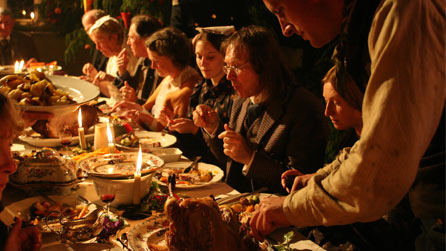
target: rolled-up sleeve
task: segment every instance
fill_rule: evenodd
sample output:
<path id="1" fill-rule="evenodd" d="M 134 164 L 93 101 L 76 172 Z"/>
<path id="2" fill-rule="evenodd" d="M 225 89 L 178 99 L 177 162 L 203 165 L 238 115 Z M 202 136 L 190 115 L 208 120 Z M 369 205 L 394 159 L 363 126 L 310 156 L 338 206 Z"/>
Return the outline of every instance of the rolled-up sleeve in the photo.
<path id="1" fill-rule="evenodd" d="M 371 75 L 365 94 L 363 106 L 363 118 L 364 126 L 360 139 L 352 148 L 348 158 L 328 175 L 316 175 L 311 179 L 306 187 L 286 197 L 283 209 L 288 220 L 295 226 L 335 225 L 376 220 L 395 206 L 409 189 L 413 182 L 417 173 L 419 162 L 435 132 L 439 122 L 445 102 L 445 1 L 433 1 L 419 0 L 405 1 L 391 0 L 382 2 L 376 11 L 369 36 L 369 49 L 371 61 Z"/>

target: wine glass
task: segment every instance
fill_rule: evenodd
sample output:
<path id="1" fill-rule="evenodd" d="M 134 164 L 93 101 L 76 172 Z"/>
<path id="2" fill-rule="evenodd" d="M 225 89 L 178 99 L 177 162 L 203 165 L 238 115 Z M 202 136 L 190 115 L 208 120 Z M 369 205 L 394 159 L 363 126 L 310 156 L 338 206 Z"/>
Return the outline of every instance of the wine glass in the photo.
<path id="1" fill-rule="evenodd" d="M 110 217 L 110 213 L 109 209 L 111 202 L 113 202 L 115 198 L 115 186 L 111 185 L 104 185 L 106 186 L 97 187 L 97 190 L 100 200 L 107 205 L 105 207 L 106 215 Z"/>
<path id="2" fill-rule="evenodd" d="M 64 150 L 69 151 L 69 146 L 72 142 L 72 136 L 71 132 L 67 126 L 64 126 L 59 132 L 59 138 L 61 143 L 64 147 Z"/>

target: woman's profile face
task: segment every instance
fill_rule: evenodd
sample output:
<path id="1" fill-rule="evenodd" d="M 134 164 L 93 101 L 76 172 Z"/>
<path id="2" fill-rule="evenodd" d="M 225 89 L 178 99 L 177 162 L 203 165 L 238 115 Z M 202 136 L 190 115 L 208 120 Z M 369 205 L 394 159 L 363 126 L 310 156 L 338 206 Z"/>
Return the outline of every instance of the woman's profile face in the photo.
<path id="1" fill-rule="evenodd" d="M 151 60 L 151 68 L 157 70 L 158 73 L 161 77 L 165 77 L 174 74 L 177 70 L 172 61 L 169 57 L 165 56 L 162 56 L 156 52 L 149 49 L 147 49 L 149 59 Z"/>
<path id="2" fill-rule="evenodd" d="M 339 94 L 334 88 L 331 82 L 326 82 L 323 87 L 323 94 L 326 104 L 326 106 L 324 115 L 330 119 L 334 127 L 338 130 L 344 130 L 352 128 L 361 130 L 362 125 L 362 121 L 361 112 L 350 106 Z"/>
<path id="3" fill-rule="evenodd" d="M 16 166 L 14 161 L 12 157 L 12 153 L 10 148 L 12 143 L 12 128 L 6 128 L 5 124 L 3 124 L 0 129 L 0 199 L 1 201 L 3 191 L 5 188 L 9 180 L 9 176 L 16 171 Z"/>
<path id="4" fill-rule="evenodd" d="M 262 88 L 260 83 L 258 74 L 256 73 L 248 59 L 247 53 L 240 53 L 236 47 L 232 43 L 227 47 L 224 61 L 227 68 L 231 68 L 226 72 L 226 77 L 231 83 L 234 89 L 240 97 L 245 98 L 253 97 L 258 95 L 262 92 Z"/>
<path id="5" fill-rule="evenodd" d="M 121 49 L 121 45 L 118 42 L 118 38 L 116 34 L 110 35 L 111 34 L 106 34 L 102 32 L 98 32 L 97 30 L 92 33 L 92 39 L 93 41 L 96 45 L 97 50 L 101 51 L 106 57 L 110 57 L 118 55 Z"/>
<path id="6" fill-rule="evenodd" d="M 196 62 L 204 78 L 209 79 L 217 77 L 223 74 L 224 57 L 211 43 L 205 40 L 198 40 L 195 46 L 195 54 Z"/>

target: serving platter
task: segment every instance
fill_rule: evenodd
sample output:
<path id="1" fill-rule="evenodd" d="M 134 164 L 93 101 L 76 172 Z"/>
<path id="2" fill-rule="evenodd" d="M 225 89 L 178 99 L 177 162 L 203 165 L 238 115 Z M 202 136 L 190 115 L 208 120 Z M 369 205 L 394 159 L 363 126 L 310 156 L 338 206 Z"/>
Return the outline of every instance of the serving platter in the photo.
<path id="1" fill-rule="evenodd" d="M 160 143 L 161 147 L 167 147 L 171 146 L 176 143 L 176 137 L 172 135 L 159 132 L 145 131 L 135 131 L 135 136 L 136 136 L 140 139 L 150 139 L 156 141 Z M 129 151 L 134 151 L 136 152 L 140 149 L 137 147 L 130 147 L 122 145 L 117 143 L 116 146 L 121 149 Z"/>
<path id="2" fill-rule="evenodd" d="M 199 162 L 198 165 L 198 170 L 204 172 L 208 172 L 212 173 L 212 179 L 208 182 L 202 182 L 190 184 L 181 184 L 177 183 L 174 188 L 183 189 L 192 189 L 204 187 L 211 185 L 219 181 L 223 178 L 224 174 L 222 170 L 217 166 L 210 164 Z M 188 167 L 192 162 L 180 161 L 174 162 L 166 163 L 163 169 L 174 169 L 178 171 L 181 170 L 181 171 Z M 167 184 L 159 179 L 161 174 L 156 174 L 153 178 L 153 180 L 157 181 L 159 185 L 163 186 L 167 186 Z"/>
<path id="3" fill-rule="evenodd" d="M 165 214 L 161 214 L 154 216 L 150 217 L 143 222 L 136 225 L 129 231 L 128 236 L 130 248 L 135 251 L 145 251 L 150 250 L 149 243 L 154 245 L 167 247 L 167 243 L 164 236 L 165 231 L 168 229 L 169 223 Z"/>
<path id="4" fill-rule="evenodd" d="M 18 109 L 30 111 L 49 112 L 55 114 L 59 114 L 75 110 L 79 105 L 86 103 L 98 97 L 100 93 L 99 88 L 91 83 L 84 80 L 78 79 L 80 78 L 61 76 L 54 75 L 52 76 L 46 76 L 53 84 L 57 88 L 62 90 L 68 93 L 73 99 L 76 103 L 64 105 L 44 106 L 22 105 L 17 105 Z"/>
<path id="5" fill-rule="evenodd" d="M 58 138 L 44 138 L 40 136 L 38 136 L 22 135 L 18 137 L 21 141 L 25 142 L 33 146 L 40 147 L 56 147 L 62 145 L 60 139 Z M 79 143 L 79 137 L 77 136 L 72 136 L 72 138 L 71 145 L 75 145 Z M 85 137 L 87 141 L 92 140 L 93 140 L 94 136 L 94 134 L 86 134 Z"/>
<path id="6" fill-rule="evenodd" d="M 133 175 L 136 171 L 137 153 L 124 153 L 120 154 L 108 154 L 95 156 L 84 159 L 79 162 L 79 167 L 90 175 L 98 177 L 114 179 L 121 178 L 127 178 Z M 144 153 L 142 154 L 143 160 L 143 165 L 141 169 L 141 174 L 143 175 L 157 170 L 164 165 L 164 161 L 160 158 L 152 154 Z"/>
<path id="7" fill-rule="evenodd" d="M 33 204 L 37 202 L 41 202 L 46 200 L 41 196 L 35 196 L 15 202 L 5 207 L 0 214 L 0 219 L 5 225 L 9 226 L 14 223 L 14 217 L 20 217 L 22 220 L 27 221 L 31 220 L 31 214 L 30 209 Z M 82 204 L 78 200 L 76 194 L 72 194 L 68 196 L 50 195 L 48 197 L 53 200 L 57 202 L 61 205 L 67 205 L 73 207 L 77 205 Z M 49 228 L 44 223 L 41 227 L 41 231 L 45 233 L 51 232 Z M 93 212 L 96 208 L 95 204 L 91 204 L 87 206 L 89 212 Z"/>

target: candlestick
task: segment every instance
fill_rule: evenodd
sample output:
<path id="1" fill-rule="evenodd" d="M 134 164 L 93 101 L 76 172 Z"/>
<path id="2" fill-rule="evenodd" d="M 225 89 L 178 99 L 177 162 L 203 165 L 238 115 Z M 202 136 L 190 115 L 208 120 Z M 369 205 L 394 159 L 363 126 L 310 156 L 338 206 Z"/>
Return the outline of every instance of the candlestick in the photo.
<path id="1" fill-rule="evenodd" d="M 136 170 L 134 175 L 133 194 L 133 204 L 135 204 L 136 205 L 140 203 L 140 192 L 141 180 L 141 176 L 142 156 L 142 152 L 141 147 L 140 145 L 136 166 Z"/>
<path id="2" fill-rule="evenodd" d="M 79 108 L 78 118 L 78 122 L 79 126 L 78 131 L 79 142 L 81 149 L 86 149 L 87 147 L 85 135 L 84 128 L 82 126 L 82 115 L 81 108 Z"/>
<path id="3" fill-rule="evenodd" d="M 115 152 L 115 146 L 113 142 L 113 136 L 110 126 L 109 122 L 107 122 L 107 135 L 109 143 L 108 146 L 110 155 L 111 154 Z"/>
<path id="4" fill-rule="evenodd" d="M 109 153 L 111 154 L 115 152 L 115 147 L 114 143 L 109 143 L 108 145 Z"/>

